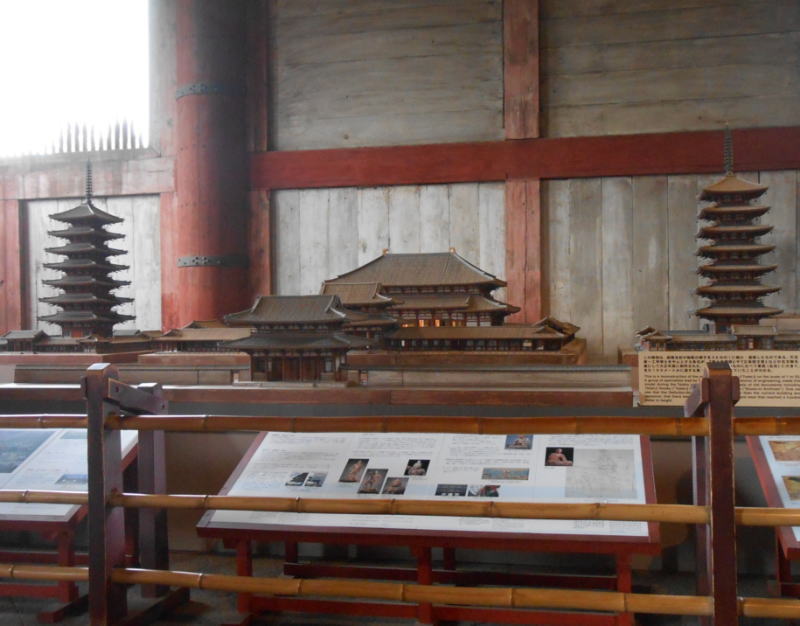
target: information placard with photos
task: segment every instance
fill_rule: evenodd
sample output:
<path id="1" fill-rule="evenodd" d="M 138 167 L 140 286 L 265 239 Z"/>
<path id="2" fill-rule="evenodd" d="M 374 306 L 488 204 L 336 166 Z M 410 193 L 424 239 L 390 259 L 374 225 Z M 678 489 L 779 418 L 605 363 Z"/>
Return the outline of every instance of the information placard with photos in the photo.
<path id="1" fill-rule="evenodd" d="M 800 436 L 776 436 L 768 435 L 759 437 L 760 448 L 768 468 L 772 484 L 780 502 L 769 502 L 770 506 L 782 506 L 786 508 L 800 508 Z M 800 527 L 795 526 L 789 529 L 795 541 L 800 542 Z"/>
<path id="2" fill-rule="evenodd" d="M 86 491 L 88 486 L 86 429 L 2 429 L 0 433 L 0 489 L 17 490 Z M 28 503 L 0 503 L 0 520 L 14 520 L 21 519 L 43 521 L 64 521 L 80 507 L 75 505 Z M 138 440 L 136 431 L 121 431 L 122 457 L 127 458 Z"/>
<path id="3" fill-rule="evenodd" d="M 647 502 L 643 466 L 643 438 L 632 435 L 470 435 L 359 433 L 324 433 L 316 434 L 262 433 L 225 488 L 228 495 L 353 499 L 391 498 L 484 500 L 489 498 L 510 502 L 599 502 L 642 503 Z M 648 523 L 589 520 L 530 520 L 433 516 L 308 514 L 238 511 L 215 511 L 204 518 L 204 525 L 244 528 L 265 525 L 396 529 L 648 537 Z"/>

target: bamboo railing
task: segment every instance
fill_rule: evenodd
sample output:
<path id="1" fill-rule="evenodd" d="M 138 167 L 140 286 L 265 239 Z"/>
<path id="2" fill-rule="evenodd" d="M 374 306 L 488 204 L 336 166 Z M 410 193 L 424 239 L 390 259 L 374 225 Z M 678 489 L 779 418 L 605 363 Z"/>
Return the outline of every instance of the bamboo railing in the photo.
<path id="1" fill-rule="evenodd" d="M 714 364 L 687 404 L 685 417 L 561 417 L 505 418 L 396 416 L 338 417 L 252 417 L 201 415 L 166 415 L 166 403 L 158 385 L 128 386 L 116 380 L 113 366 L 98 365 L 90 367 L 85 384 L 89 415 L 0 415 L 0 428 L 88 428 L 90 493 L 0 490 L 0 502 L 37 502 L 88 505 L 91 541 L 89 569 L 0 564 L 0 578 L 47 580 L 89 580 L 91 623 L 108 624 L 125 615 L 124 585 L 170 586 L 248 593 L 375 599 L 427 604 L 436 603 L 476 606 L 680 614 L 710 617 L 718 624 L 734 623 L 736 616 L 784 618 L 800 618 L 800 600 L 736 597 L 735 525 L 771 526 L 800 525 L 800 511 L 733 506 L 732 438 L 734 434 L 800 434 L 800 418 L 733 418 L 732 408 L 739 389 L 729 370 Z M 485 517 L 646 521 L 709 525 L 701 541 L 714 547 L 708 569 L 708 595 L 684 596 L 553 589 L 459 587 L 434 585 L 226 576 L 169 571 L 162 567 L 134 569 L 123 567 L 120 545 L 122 518 L 112 513 L 124 507 L 146 509 L 244 510 L 381 515 L 448 515 Z M 423 500 L 348 500 L 172 494 L 157 493 L 155 486 L 146 493 L 124 493 L 119 470 L 119 431 L 123 429 L 139 430 L 140 457 L 152 462 L 162 432 L 220 432 L 232 430 L 298 432 L 429 432 L 480 434 L 505 434 L 509 432 L 584 434 L 637 434 L 694 438 L 698 460 L 695 470 L 702 496 L 696 505 L 667 504 L 446 502 Z M 716 551 L 729 549 L 735 560 L 716 562 Z M 164 532 L 153 525 L 150 533 Z"/>

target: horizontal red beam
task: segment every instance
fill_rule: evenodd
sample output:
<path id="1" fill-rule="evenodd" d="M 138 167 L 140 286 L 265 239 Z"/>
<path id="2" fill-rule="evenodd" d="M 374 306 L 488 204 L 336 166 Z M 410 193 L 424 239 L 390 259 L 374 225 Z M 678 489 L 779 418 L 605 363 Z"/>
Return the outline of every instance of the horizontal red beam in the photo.
<path id="1" fill-rule="evenodd" d="M 293 151 L 277 151 L 254 153 L 251 159 L 251 184 L 254 189 L 274 189 L 500 181 L 516 178 L 563 178 L 720 172 L 723 168 L 723 131 L 698 131 L 588 137 L 546 138 L 467 143 Z M 800 168 L 800 125 L 791 127 L 733 130 L 737 170 L 771 170 Z"/>

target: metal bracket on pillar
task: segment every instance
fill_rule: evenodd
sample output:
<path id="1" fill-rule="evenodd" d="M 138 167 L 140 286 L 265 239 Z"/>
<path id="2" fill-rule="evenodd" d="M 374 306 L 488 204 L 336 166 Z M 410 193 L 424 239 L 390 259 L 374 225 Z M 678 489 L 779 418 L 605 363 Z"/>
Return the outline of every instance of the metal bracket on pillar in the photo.
<path id="1" fill-rule="evenodd" d="M 240 254 L 231 254 L 229 255 L 219 255 L 215 256 L 201 255 L 186 256 L 177 258 L 177 267 L 237 267 L 244 268 L 248 266 L 248 256 Z"/>
<path id="2" fill-rule="evenodd" d="M 176 100 L 188 95 L 198 95 L 219 94 L 223 95 L 234 94 L 242 94 L 242 89 L 229 84 L 197 82 L 180 86 L 176 90 Z"/>

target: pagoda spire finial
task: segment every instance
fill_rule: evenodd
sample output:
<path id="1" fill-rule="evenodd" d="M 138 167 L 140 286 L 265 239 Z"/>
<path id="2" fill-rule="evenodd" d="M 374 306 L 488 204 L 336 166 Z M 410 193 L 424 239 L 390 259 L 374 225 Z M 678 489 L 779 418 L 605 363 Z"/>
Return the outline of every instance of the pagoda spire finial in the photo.
<path id="1" fill-rule="evenodd" d="M 86 187 L 85 191 L 86 201 L 87 204 L 91 204 L 91 202 L 93 195 L 92 168 L 90 159 L 86 161 Z"/>
<path id="2" fill-rule="evenodd" d="M 733 142 L 732 133 L 730 127 L 726 124 L 724 131 L 724 139 L 723 154 L 725 174 L 728 175 L 733 175 L 734 156 L 733 151 Z"/>

